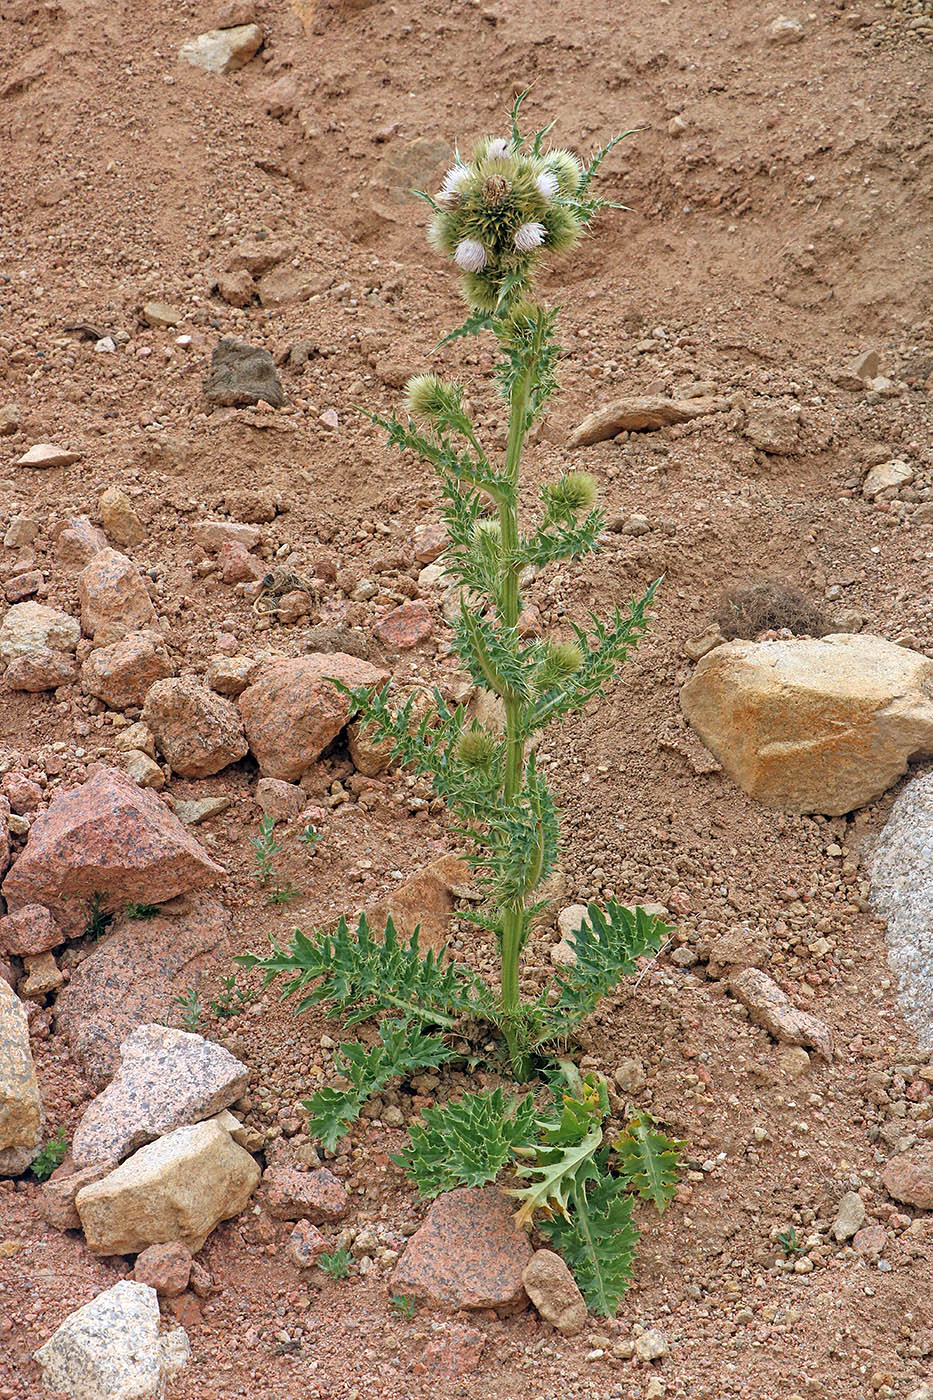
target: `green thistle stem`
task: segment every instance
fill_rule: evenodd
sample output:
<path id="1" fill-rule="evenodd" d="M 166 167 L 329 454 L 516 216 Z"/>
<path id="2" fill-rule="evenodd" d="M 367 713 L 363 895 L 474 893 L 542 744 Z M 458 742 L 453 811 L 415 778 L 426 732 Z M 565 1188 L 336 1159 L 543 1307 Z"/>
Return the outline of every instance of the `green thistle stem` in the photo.
<path id="1" fill-rule="evenodd" d="M 501 959 L 501 998 L 505 1021 L 503 1028 L 508 1046 L 512 1071 L 519 1083 L 527 1080 L 531 1071 L 526 1039 L 520 1035 L 518 970 L 524 926 L 524 901 L 506 907 L 503 912 Z M 501 619 L 503 626 L 514 629 L 518 621 L 519 603 L 518 570 L 514 562 L 518 543 L 517 505 L 504 501 L 499 508 L 502 570 Z M 521 790 L 524 770 L 524 741 L 521 734 L 522 702 L 518 697 L 507 693 L 504 698 L 506 717 L 506 757 L 503 799 L 506 805 L 512 804 Z M 529 368 L 512 386 L 505 472 L 508 481 L 518 484 L 521 455 L 525 437 L 531 373 Z"/>

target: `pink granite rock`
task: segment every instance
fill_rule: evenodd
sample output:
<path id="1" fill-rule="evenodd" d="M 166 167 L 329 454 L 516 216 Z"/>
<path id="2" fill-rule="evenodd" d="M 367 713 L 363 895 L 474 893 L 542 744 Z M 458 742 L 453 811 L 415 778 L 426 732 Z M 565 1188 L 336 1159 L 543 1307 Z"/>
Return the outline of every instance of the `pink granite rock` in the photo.
<path id="1" fill-rule="evenodd" d="M 495 1187 L 459 1188 L 440 1196 L 430 1207 L 424 1222 L 411 1239 L 392 1276 L 392 1292 L 419 1300 L 434 1308 L 453 1311 L 494 1309 L 503 1314 L 525 1309 L 529 1301 L 521 1278 L 533 1252 L 527 1236 L 514 1222 L 514 1203 Z"/>
<path id="2" fill-rule="evenodd" d="M 58 927 L 48 909 L 39 904 L 29 904 L 14 913 L 0 917 L 0 953 L 11 954 L 21 957 L 30 956 L 48 951 L 59 946 L 65 941 L 65 937 Z"/>
<path id="3" fill-rule="evenodd" d="M 287 1220 L 307 1219 L 315 1223 L 333 1223 L 343 1218 L 348 1208 L 347 1193 L 341 1182 L 326 1168 L 303 1172 L 295 1168 L 274 1166 L 267 1169 L 262 1178 L 261 1200 L 269 1214 L 276 1219 Z"/>
<path id="4" fill-rule="evenodd" d="M 156 625 L 157 620 L 150 596 L 137 567 L 125 554 L 110 548 L 97 552 L 82 571 L 78 580 L 78 590 L 81 609 L 81 626 L 86 635 L 91 636 L 109 624 L 118 624 L 128 631 L 143 630 Z"/>
<path id="5" fill-rule="evenodd" d="M 389 679 L 388 672 L 343 652 L 322 653 L 270 662 L 240 697 L 239 703 L 250 747 L 259 764 L 263 776 L 291 781 L 298 780 L 352 717 L 349 698 L 327 680 L 331 676 L 351 688 L 380 685 Z"/>
<path id="6" fill-rule="evenodd" d="M 158 680 L 148 692 L 141 718 L 154 735 L 157 747 L 176 773 L 185 777 L 209 777 L 248 754 L 248 746 L 241 719 L 236 705 L 198 682 L 181 678 Z"/>
<path id="7" fill-rule="evenodd" d="M 93 650 L 84 662 L 81 671 L 82 688 L 85 692 L 102 700 L 112 709 L 121 710 L 142 705 L 148 690 L 155 682 L 171 675 L 173 667 L 161 635 L 157 633 L 131 633 L 113 644 Z"/>
<path id="8" fill-rule="evenodd" d="M 24 850 L 3 882 L 2 892 L 11 912 L 35 902 L 49 907 L 66 936 L 76 936 L 87 923 L 87 903 L 98 896 L 104 910 L 116 910 L 131 900 L 159 904 L 183 893 L 211 886 L 224 872 L 167 807 L 152 792 L 139 788 L 128 776 L 114 769 L 103 767 L 80 786 L 57 794 L 44 814 L 34 821 Z"/>

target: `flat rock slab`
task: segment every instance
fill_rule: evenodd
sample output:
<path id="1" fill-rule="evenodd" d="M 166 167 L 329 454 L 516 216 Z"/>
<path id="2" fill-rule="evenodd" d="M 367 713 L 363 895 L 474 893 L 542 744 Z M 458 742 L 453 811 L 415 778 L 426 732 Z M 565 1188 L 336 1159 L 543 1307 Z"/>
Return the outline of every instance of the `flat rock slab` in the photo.
<path id="1" fill-rule="evenodd" d="M 73 969 L 71 980 L 59 995 L 56 1005 L 56 1028 L 65 1034 L 73 1056 L 97 1089 L 103 1088 L 120 1069 L 120 1046 L 137 1027 L 153 1023 L 170 1024 L 178 1020 L 179 1008 L 175 1000 L 204 983 L 216 985 L 218 967 L 226 965 L 232 928 L 227 910 L 210 896 L 196 896 L 170 902 L 153 918 L 142 920 L 118 919 L 93 953 Z"/>
<path id="2" fill-rule="evenodd" d="M 526 1234 L 514 1224 L 514 1203 L 494 1186 L 479 1188 L 459 1188 L 438 1198 L 430 1207 L 424 1222 L 412 1237 L 392 1276 L 392 1292 L 443 1310 L 480 1310 L 490 1308 L 505 1314 L 526 1308 L 528 1300 L 521 1278 L 533 1252 Z"/>
<path id="3" fill-rule="evenodd" d="M 584 419 L 568 437 L 566 447 L 571 448 L 591 445 L 614 437 L 624 431 L 653 431 L 697 418 L 729 407 L 729 400 L 716 398 L 701 398 L 674 400 L 660 396 L 637 396 L 617 400 L 597 410 Z"/>
<path id="4" fill-rule="evenodd" d="M 210 372 L 204 384 L 204 396 L 214 406 L 237 407 L 251 406 L 263 401 L 275 408 L 281 407 L 285 402 L 285 395 L 277 375 L 272 355 L 264 349 L 224 336 L 212 353 Z"/>
<path id="5" fill-rule="evenodd" d="M 898 978 L 900 1003 L 906 1017 L 916 1031 L 924 1054 L 933 1052 L 933 773 L 909 781 L 899 796 L 878 841 L 871 871 L 871 900 L 877 911 L 886 921 L 890 966 Z"/>
<path id="6" fill-rule="evenodd" d="M 297 781 L 352 717 L 350 698 L 331 683 L 331 677 L 351 688 L 380 686 L 390 678 L 388 672 L 344 653 L 334 652 L 273 661 L 261 669 L 255 681 L 240 694 L 239 703 L 249 745 L 264 777 Z"/>
<path id="7" fill-rule="evenodd" d="M 57 445 L 44 443 L 34 445 L 21 457 L 16 460 L 15 465 L 42 469 L 47 468 L 71 465 L 81 459 L 82 453 L 68 450 Z"/>
<path id="8" fill-rule="evenodd" d="M 165 1133 L 213 1116 L 242 1096 L 248 1086 L 249 1069 L 221 1046 L 195 1034 L 151 1023 L 132 1032 L 120 1047 L 120 1068 L 111 1083 L 87 1108 L 75 1132 L 72 1144 L 72 1157 L 77 1168 L 99 1163 L 115 1165 L 130 1153 Z"/>
<path id="9" fill-rule="evenodd" d="M 34 1149 L 37 1145 L 41 1130 L 42 1108 L 31 1049 L 25 1008 L 8 983 L 0 977 L 0 1175 L 5 1174 L 2 1169 L 2 1155 L 8 1149 Z"/>
<path id="10" fill-rule="evenodd" d="M 408 942 L 419 927 L 419 944 L 422 949 L 438 951 L 447 944 L 450 936 L 450 919 L 457 906 L 456 888 L 468 886 L 474 877 L 470 867 L 455 855 L 447 854 L 430 863 L 365 911 L 368 921 L 379 938 L 383 936 L 387 920 L 390 916 L 401 941 Z"/>
<path id="11" fill-rule="evenodd" d="M 133 901 L 158 904 L 214 884 L 224 872 L 170 810 L 153 793 L 139 788 L 127 775 L 113 768 L 101 768 L 81 786 L 57 794 L 44 814 L 34 821 L 24 850 L 3 882 L 2 893 L 11 912 L 31 903 L 48 907 L 66 936 L 78 935 L 87 923 L 89 901 L 98 896 L 104 909 L 116 910 Z"/>
<path id="12" fill-rule="evenodd" d="M 783 1044 L 811 1047 L 827 1061 L 831 1061 L 833 1054 L 833 1039 L 829 1027 L 816 1017 L 796 1007 L 776 983 L 759 969 L 747 967 L 730 977 L 727 984 L 730 991 L 748 1010 L 752 1021 L 761 1026 Z"/>
<path id="13" fill-rule="evenodd" d="M 141 1400 L 164 1395 L 166 1383 L 183 1369 L 190 1355 L 187 1335 L 181 1327 L 160 1336 L 160 1313 L 156 1290 L 142 1284 L 123 1280 L 70 1315 L 34 1356 L 43 1373 L 44 1387 L 77 1400 Z"/>
<path id="14" fill-rule="evenodd" d="M 872 801 L 906 772 L 910 759 L 933 752 L 933 660 L 871 634 L 832 634 L 822 638 L 726 643 L 702 658 L 680 695 L 682 709 L 693 728 L 733 781 L 766 806 L 785 811 L 841 815 Z"/>
<path id="15" fill-rule="evenodd" d="M 181 1242 L 195 1255 L 218 1223 L 241 1213 L 260 1179 L 259 1165 L 214 1118 L 178 1129 L 145 1146 L 102 1179 L 81 1189 L 74 1200 L 89 1249 L 106 1255 L 138 1253 L 152 1244 Z"/>

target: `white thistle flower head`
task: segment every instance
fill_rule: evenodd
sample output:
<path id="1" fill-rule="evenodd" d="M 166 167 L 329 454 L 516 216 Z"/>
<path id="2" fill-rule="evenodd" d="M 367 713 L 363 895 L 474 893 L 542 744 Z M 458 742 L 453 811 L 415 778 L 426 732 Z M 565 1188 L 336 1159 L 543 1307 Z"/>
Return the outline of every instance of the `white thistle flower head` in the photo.
<path id="1" fill-rule="evenodd" d="M 522 224 L 514 236 L 514 247 L 521 252 L 529 252 L 541 245 L 544 241 L 546 230 L 544 225 L 536 221 Z"/>
<path id="2" fill-rule="evenodd" d="M 496 159 L 506 157 L 509 153 L 509 142 L 501 138 L 496 138 L 488 143 L 485 154 L 488 159 Z"/>
<path id="3" fill-rule="evenodd" d="M 458 244 L 454 256 L 456 262 L 464 271 L 473 272 L 481 271 L 487 261 L 487 255 L 486 250 L 481 242 L 471 239 L 464 239 Z"/>
<path id="4" fill-rule="evenodd" d="M 447 171 L 441 184 L 440 196 L 445 200 L 453 200 L 460 192 L 463 185 L 470 177 L 470 172 L 467 166 L 458 162 Z"/>
<path id="5" fill-rule="evenodd" d="M 559 187 L 557 177 L 552 171 L 547 170 L 539 173 L 535 180 L 535 185 L 538 192 L 542 198 L 549 200 L 553 198 L 557 195 Z"/>

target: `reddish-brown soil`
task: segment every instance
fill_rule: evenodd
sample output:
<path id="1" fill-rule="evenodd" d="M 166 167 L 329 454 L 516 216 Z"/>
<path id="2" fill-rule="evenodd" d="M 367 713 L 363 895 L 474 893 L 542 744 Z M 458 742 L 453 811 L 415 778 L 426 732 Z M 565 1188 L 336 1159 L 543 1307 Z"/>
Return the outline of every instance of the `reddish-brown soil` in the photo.
<path id="1" fill-rule="evenodd" d="M 565 1342 L 533 1318 L 479 1319 L 485 1352 L 455 1380 L 425 1368 L 428 1343 L 450 1338 L 442 1316 L 395 1317 L 384 1268 L 310 1289 L 284 1253 L 287 1230 L 251 1213 L 218 1229 L 201 1252 L 218 1291 L 174 1306 L 190 1334 L 193 1360 L 173 1392 L 187 1400 L 341 1400 L 461 1395 L 471 1400 L 643 1397 L 654 1372 L 678 1400 L 904 1397 L 933 1372 L 932 1221 L 891 1203 L 879 1181 L 893 1121 L 930 1135 L 915 1042 L 896 1008 L 881 926 L 869 916 L 864 856 L 893 796 L 851 819 L 789 818 L 765 812 L 714 770 L 680 723 L 676 691 L 690 671 L 681 646 L 709 622 L 725 587 L 766 574 L 781 578 L 827 609 L 857 608 L 869 630 L 931 650 L 930 526 L 913 517 L 933 493 L 930 423 L 930 3 L 847 0 L 793 9 L 805 37 L 786 46 L 767 41 L 777 5 L 492 0 L 358 4 L 261 0 L 265 48 L 244 70 L 222 79 L 176 62 L 179 44 L 218 22 L 210 3 L 3 0 L 0 4 L 0 402 L 20 407 L 20 432 L 0 441 L 0 514 L 35 516 L 45 599 L 77 613 L 75 574 L 54 563 L 52 527 L 117 483 L 131 494 L 148 534 L 131 554 L 149 574 L 179 671 L 202 672 L 220 631 L 234 634 L 242 652 L 305 650 L 308 627 L 267 620 L 204 563 L 190 526 L 243 488 L 272 494 L 280 513 L 264 527 L 264 555 L 293 550 L 299 570 L 328 559 L 339 573 L 323 601 L 323 619 L 357 625 L 376 661 L 375 623 L 414 589 L 413 526 L 436 515 L 428 471 L 395 458 L 353 408 L 392 409 L 406 376 L 433 363 L 461 376 L 493 442 L 498 424 L 485 346 L 463 341 L 432 360 L 432 346 L 463 314 L 451 272 L 428 250 L 409 186 L 436 179 L 453 144 L 499 128 L 515 92 L 529 83 L 528 124 L 558 118 L 557 139 L 587 151 L 624 126 L 644 128 L 606 161 L 604 191 L 632 211 L 607 214 L 581 251 L 547 271 L 545 293 L 562 304 L 562 393 L 527 459 L 529 507 L 539 481 L 569 460 L 597 474 L 610 516 L 647 515 L 649 534 L 615 534 L 595 560 L 530 589 L 547 625 L 624 602 L 664 573 L 653 629 L 615 690 L 542 745 L 565 815 L 567 894 L 665 901 L 687 942 L 746 923 L 768 934 L 771 975 L 834 1030 L 838 1058 L 792 1082 L 774 1044 L 698 966 L 659 964 L 608 1001 L 584 1030 L 584 1049 L 607 1073 L 628 1056 L 644 1061 L 649 1088 L 638 1097 L 689 1143 L 692 1177 L 662 1221 L 647 1216 L 635 1282 L 616 1322 L 593 1319 L 582 1337 Z M 252 880 L 255 768 L 247 761 L 209 780 L 171 783 L 175 798 L 229 793 L 233 806 L 197 831 L 230 873 L 224 890 L 243 950 L 375 897 L 446 848 L 442 820 L 402 780 L 328 810 L 313 861 L 288 837 L 278 873 L 303 891 L 292 906 L 271 909 Z M 29 1179 L 0 1185 L 0 1400 L 41 1395 L 31 1352 L 67 1314 L 127 1270 L 43 1225 Z M 304 1130 L 295 1105 L 327 1070 L 319 1038 L 341 1028 L 314 1015 L 298 1025 L 270 994 L 238 1021 L 202 1023 L 247 1058 L 255 1074 L 250 1121 L 272 1136 Z M 114 751 L 110 717 L 77 691 L 1 697 L 0 755 L 54 790 Z M 411 1187 L 388 1161 L 403 1132 L 366 1122 L 336 1164 L 352 1189 L 351 1227 L 374 1222 L 397 1249 L 422 1211 Z M 280 371 L 289 402 L 283 411 L 208 411 L 200 390 L 212 346 L 230 332 L 275 352 L 310 341 L 306 365 Z M 735 401 L 726 413 L 566 454 L 566 431 L 613 394 L 681 391 L 700 382 Z M 294 242 L 296 268 L 315 279 L 306 302 L 236 311 L 208 291 L 212 273 L 235 244 L 264 234 Z M 804 1274 L 777 1269 L 772 1230 L 794 1225 L 801 1240 L 856 1188 L 887 1237 L 882 1266 L 831 1245 Z M 54 1035 L 33 1045 L 50 1125 L 72 1131 L 89 1092 Z M 742 436 L 742 405 L 759 397 L 800 408 L 799 452 L 765 456 Z M 868 505 L 858 490 L 866 466 L 900 454 L 917 474 L 900 503 Z M 396 675 L 457 685 L 435 596 L 435 641 L 393 663 Z M 837 388 L 833 376 L 869 345 L 894 385 L 889 397 Z M 650 1369 L 611 1353 L 639 1324 L 663 1330 L 671 1357 Z M 32 442 L 80 449 L 77 465 L 33 473 L 12 464 Z M 175 330 L 143 328 L 136 312 L 150 298 L 184 311 Z M 352 769 L 339 751 L 322 764 L 318 796 Z M 77 324 L 122 337 L 116 354 L 98 354 Z M 545 975 L 549 932 L 527 952 L 531 981 Z M 269 86 L 294 78 L 282 117 L 267 112 Z M 465 957 L 491 969 L 491 951 L 462 929 Z M 876 1108 L 864 1091 L 871 1070 L 882 1075 L 888 1102 Z M 369 603 L 347 598 L 363 576 L 381 588 Z"/>

